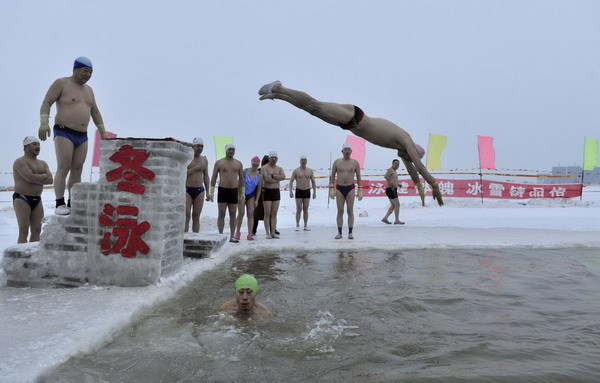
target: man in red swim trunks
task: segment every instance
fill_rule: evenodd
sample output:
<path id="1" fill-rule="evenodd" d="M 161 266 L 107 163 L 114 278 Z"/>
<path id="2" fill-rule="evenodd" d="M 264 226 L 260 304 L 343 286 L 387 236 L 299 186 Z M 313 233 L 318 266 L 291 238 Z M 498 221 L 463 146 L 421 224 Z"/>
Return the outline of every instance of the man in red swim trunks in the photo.
<path id="1" fill-rule="evenodd" d="M 278 81 L 264 85 L 259 90 L 260 100 L 279 99 L 287 102 L 332 125 L 336 125 L 376 145 L 386 148 L 395 149 L 405 166 L 420 195 L 424 206 L 424 189 L 419 178 L 419 173 L 431 187 L 434 199 L 441 206 L 443 201 L 440 189 L 435 180 L 427 170 L 421 159 L 423 154 L 422 149 L 415 144 L 409 134 L 404 130 L 390 121 L 380 118 L 368 117 L 359 107 L 349 104 L 341 104 L 318 101 L 305 92 L 286 88 Z"/>

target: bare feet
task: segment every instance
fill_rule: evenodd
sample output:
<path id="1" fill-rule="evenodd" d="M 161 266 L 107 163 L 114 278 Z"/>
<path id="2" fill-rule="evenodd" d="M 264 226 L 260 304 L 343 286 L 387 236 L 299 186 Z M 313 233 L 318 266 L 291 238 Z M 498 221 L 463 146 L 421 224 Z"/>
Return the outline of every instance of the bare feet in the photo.
<path id="1" fill-rule="evenodd" d="M 435 181 L 431 186 L 432 188 L 433 199 L 438 201 L 439 206 L 443 206 L 444 205 L 441 193 L 439 186 Z"/>
<path id="2" fill-rule="evenodd" d="M 416 188 L 421 199 L 422 205 L 423 206 L 425 206 L 425 195 L 424 188 L 421 182 L 419 182 L 415 184 L 415 188 Z"/>

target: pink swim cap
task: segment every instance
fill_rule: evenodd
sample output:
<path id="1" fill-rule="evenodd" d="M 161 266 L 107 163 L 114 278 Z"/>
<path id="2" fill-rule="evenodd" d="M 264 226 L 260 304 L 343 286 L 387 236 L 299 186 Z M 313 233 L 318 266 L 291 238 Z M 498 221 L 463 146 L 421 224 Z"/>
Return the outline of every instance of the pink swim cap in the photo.
<path id="1" fill-rule="evenodd" d="M 258 156 L 254 156 L 253 158 L 252 156 L 251 162 L 255 161 L 260 162 L 260 158 Z"/>
<path id="2" fill-rule="evenodd" d="M 419 158 L 423 158 L 425 152 L 424 148 L 417 144 L 415 144 L 416 149 L 419 156 Z"/>

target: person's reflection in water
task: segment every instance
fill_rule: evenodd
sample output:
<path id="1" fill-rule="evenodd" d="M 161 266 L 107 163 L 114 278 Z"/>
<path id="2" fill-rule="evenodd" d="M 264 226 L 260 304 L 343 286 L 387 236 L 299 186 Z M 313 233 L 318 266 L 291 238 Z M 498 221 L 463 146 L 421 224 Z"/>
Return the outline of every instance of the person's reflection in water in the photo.
<path id="1" fill-rule="evenodd" d="M 242 257 L 235 260 L 234 261 L 231 267 L 231 271 L 236 274 L 238 273 L 251 274 L 261 279 L 262 283 L 266 281 L 275 281 L 279 280 L 279 275 L 286 272 L 281 267 L 282 257 L 276 253 L 264 253 L 260 255 L 249 257 Z"/>
<path id="2" fill-rule="evenodd" d="M 358 270 L 365 270 L 369 268 L 369 258 L 368 254 L 359 252 L 340 252 L 338 255 L 338 261 L 335 266 L 335 270 L 340 273 L 348 272 Z"/>

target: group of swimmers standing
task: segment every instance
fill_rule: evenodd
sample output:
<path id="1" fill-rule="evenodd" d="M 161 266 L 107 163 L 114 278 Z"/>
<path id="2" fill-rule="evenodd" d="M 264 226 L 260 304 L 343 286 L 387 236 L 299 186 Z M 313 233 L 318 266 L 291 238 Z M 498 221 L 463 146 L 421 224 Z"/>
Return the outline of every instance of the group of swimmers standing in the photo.
<path id="1" fill-rule="evenodd" d="M 247 240 L 254 241 L 259 220 L 263 220 L 267 239 L 278 239 L 277 216 L 281 198 L 281 182 L 287 179 L 284 170 L 277 165 L 278 155 L 274 150 L 263 157 L 262 162 L 258 156 L 251 158 L 251 167 L 244 169 L 242 163 L 235 158 L 235 145 L 229 143 L 225 148 L 225 157 L 216 162 L 209 183 L 208 160 L 201 154 L 203 150 L 203 140 L 196 137 L 190 145 L 194 151 L 194 158 L 188 166 L 186 185 L 186 215 L 185 232 L 189 230 L 191 220 L 192 232 L 200 232 L 200 216 L 204 201 L 214 201 L 217 178 L 220 182 L 217 191 L 218 213 L 217 225 L 219 233 L 223 233 L 226 215 L 229 215 L 230 242 L 237 243 L 241 240 L 241 230 L 245 217 L 247 221 Z M 342 145 L 342 156 L 333 163 L 330 176 L 329 197 L 336 200 L 337 210 L 336 220 L 338 231 L 336 238 L 341 240 L 344 212 L 347 211 L 348 238 L 353 240 L 354 213 L 354 202 L 356 198 L 360 201 L 363 197 L 360 167 L 359 162 L 351 158 L 352 148 L 348 143 Z M 311 198 L 316 198 L 316 185 L 314 171 L 307 167 L 307 157 L 303 155 L 299 159 L 300 166 L 293 171 L 288 184 L 289 196 L 296 200 L 296 230 L 309 231 L 308 222 L 308 211 Z M 398 183 L 398 173 L 399 162 L 396 158 L 384 176 L 387 182 L 386 194 L 390 200 L 391 205 L 382 221 L 390 225 L 388 218 L 393 211 L 395 218 L 394 224 L 405 224 L 399 220 Z"/>
<path id="2" fill-rule="evenodd" d="M 274 150 L 261 159 L 257 156 L 252 157 L 250 167 L 244 168 L 241 162 L 235 158 L 235 144 L 228 144 L 225 148 L 225 157 L 215 162 L 209 184 L 208 161 L 202 154 L 203 148 L 203 139 L 195 138 L 191 144 L 195 156 L 188 166 L 186 184 L 186 215 L 185 232 L 189 230 L 190 219 L 193 232 L 199 232 L 200 224 L 200 216 L 204 201 L 213 201 L 216 187 L 218 208 L 217 226 L 219 233 L 223 233 L 226 215 L 229 215 L 230 242 L 238 243 L 241 238 L 241 230 L 245 217 L 247 221 L 247 240 L 251 241 L 255 239 L 259 219 L 263 220 L 267 239 L 278 239 L 277 216 L 281 199 L 280 184 L 287 178 L 284 169 L 277 165 L 278 155 Z M 307 156 L 300 156 L 300 166 L 293 171 L 289 183 L 290 197 L 296 199 L 296 229 L 300 231 L 300 221 L 303 213 L 303 230 L 308 231 L 308 209 L 311 197 L 316 199 L 316 185 L 313 170 L 307 167 Z"/>

